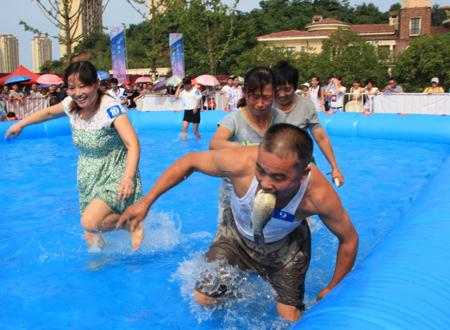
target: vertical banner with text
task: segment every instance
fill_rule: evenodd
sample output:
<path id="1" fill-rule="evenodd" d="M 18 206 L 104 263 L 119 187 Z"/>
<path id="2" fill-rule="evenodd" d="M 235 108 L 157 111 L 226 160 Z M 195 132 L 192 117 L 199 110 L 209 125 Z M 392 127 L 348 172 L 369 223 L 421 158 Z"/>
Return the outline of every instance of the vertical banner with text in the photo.
<path id="1" fill-rule="evenodd" d="M 126 71 L 127 69 L 126 54 L 125 35 L 124 31 L 122 27 L 109 27 L 109 32 L 111 45 L 113 76 L 118 79 L 120 85 L 127 80 L 127 75 Z"/>
<path id="2" fill-rule="evenodd" d="M 176 75 L 181 78 L 184 78 L 185 74 L 184 62 L 184 58 L 183 41 L 181 33 L 169 33 L 169 42 L 171 59 L 172 73 L 174 75 Z"/>

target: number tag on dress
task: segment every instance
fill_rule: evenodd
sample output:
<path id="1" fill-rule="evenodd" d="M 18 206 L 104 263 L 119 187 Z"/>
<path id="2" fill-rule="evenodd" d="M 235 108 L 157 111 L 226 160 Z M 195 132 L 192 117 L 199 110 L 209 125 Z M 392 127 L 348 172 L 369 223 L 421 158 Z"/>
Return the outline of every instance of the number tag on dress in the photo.
<path id="1" fill-rule="evenodd" d="M 116 105 L 112 107 L 107 109 L 108 116 L 112 119 L 122 114 L 123 112 L 121 107 L 117 105 Z"/>

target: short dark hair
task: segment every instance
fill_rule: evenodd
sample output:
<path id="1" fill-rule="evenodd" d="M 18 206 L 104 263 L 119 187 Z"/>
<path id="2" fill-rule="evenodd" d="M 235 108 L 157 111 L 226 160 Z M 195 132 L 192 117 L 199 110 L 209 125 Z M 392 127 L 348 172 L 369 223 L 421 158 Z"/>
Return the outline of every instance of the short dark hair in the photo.
<path id="1" fill-rule="evenodd" d="M 192 85 L 191 78 L 192 77 L 185 77 L 182 82 L 183 82 L 183 85 Z"/>
<path id="2" fill-rule="evenodd" d="M 279 61 L 273 68 L 274 73 L 275 77 L 275 86 L 284 86 L 286 83 L 291 85 L 295 88 L 299 87 L 298 86 L 299 72 L 296 68 L 286 61 Z"/>
<path id="3" fill-rule="evenodd" d="M 118 84 L 119 83 L 117 78 L 114 77 L 110 79 L 110 83 L 113 84 Z"/>
<path id="4" fill-rule="evenodd" d="M 293 154 L 296 155 L 299 168 L 304 169 L 312 161 L 313 149 L 313 143 L 311 138 L 305 130 L 293 125 L 285 123 L 280 123 L 272 126 L 267 130 L 261 142 L 260 146 L 269 152 L 273 153 L 282 158 L 289 154 Z"/>
<path id="5" fill-rule="evenodd" d="M 275 80 L 273 72 L 269 67 L 263 66 L 258 66 L 248 71 L 245 77 L 244 82 L 244 92 L 252 94 L 259 90 L 262 93 L 265 86 L 270 85 L 274 88 L 274 80 Z"/>

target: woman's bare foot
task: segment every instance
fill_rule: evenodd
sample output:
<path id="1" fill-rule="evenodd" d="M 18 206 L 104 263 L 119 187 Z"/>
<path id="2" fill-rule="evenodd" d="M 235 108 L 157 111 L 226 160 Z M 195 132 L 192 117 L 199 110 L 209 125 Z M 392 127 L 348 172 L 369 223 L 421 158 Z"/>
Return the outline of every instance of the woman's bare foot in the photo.
<path id="1" fill-rule="evenodd" d="M 101 235 L 96 234 L 89 232 L 85 232 L 84 237 L 89 247 L 96 247 L 100 249 L 102 249 L 105 245 L 106 244 L 104 240 Z"/>
<path id="2" fill-rule="evenodd" d="M 132 247 L 133 252 L 136 252 L 139 248 L 144 238 L 144 227 L 142 223 L 143 222 L 139 223 L 133 231 L 130 228 L 130 235 Z"/>

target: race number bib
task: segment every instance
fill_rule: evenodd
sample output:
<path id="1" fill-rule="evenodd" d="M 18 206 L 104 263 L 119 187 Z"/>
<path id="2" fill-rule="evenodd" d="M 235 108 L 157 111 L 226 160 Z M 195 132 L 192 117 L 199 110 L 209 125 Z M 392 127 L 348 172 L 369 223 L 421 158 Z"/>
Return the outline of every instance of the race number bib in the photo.
<path id="1" fill-rule="evenodd" d="M 113 119 L 118 116 L 122 114 L 123 114 L 122 108 L 120 106 L 116 105 L 112 107 L 107 109 L 107 113 L 110 119 Z"/>

